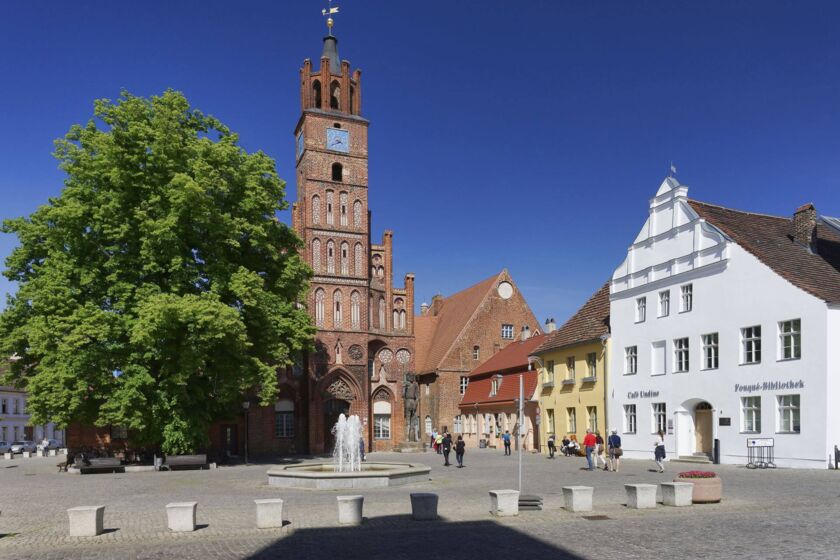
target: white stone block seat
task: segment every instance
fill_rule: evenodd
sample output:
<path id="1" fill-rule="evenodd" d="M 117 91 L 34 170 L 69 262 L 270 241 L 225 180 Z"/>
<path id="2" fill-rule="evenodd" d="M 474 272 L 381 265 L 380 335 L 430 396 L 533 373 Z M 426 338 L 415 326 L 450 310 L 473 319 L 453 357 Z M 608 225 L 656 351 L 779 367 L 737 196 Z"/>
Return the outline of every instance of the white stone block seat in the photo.
<path id="1" fill-rule="evenodd" d="M 562 488 L 564 501 L 564 508 L 569 511 L 574 512 L 585 512 L 592 511 L 593 505 L 593 498 L 594 488 L 586 486 L 566 486 Z"/>
<path id="2" fill-rule="evenodd" d="M 197 502 L 182 502 L 170 503 L 166 505 L 168 527 L 170 531 L 177 532 L 191 532 L 196 530 L 196 518 Z"/>
<path id="3" fill-rule="evenodd" d="M 656 492 L 657 486 L 653 484 L 624 484 L 627 497 L 627 507 L 633 509 L 652 509 L 656 507 Z"/>
<path id="4" fill-rule="evenodd" d="M 283 508 L 283 499 L 254 499 L 256 506 L 256 518 L 257 528 L 282 528 L 283 524 L 282 514 Z"/>
<path id="5" fill-rule="evenodd" d="M 438 515 L 437 511 L 439 498 L 437 494 L 433 493 L 410 493 L 412 512 L 412 518 L 415 520 L 434 520 L 438 519 Z"/>
<path id="6" fill-rule="evenodd" d="M 90 537 L 100 535 L 103 531 L 105 505 L 98 505 L 96 506 L 81 506 L 68 509 L 67 511 L 69 519 L 69 535 L 75 537 Z"/>
<path id="7" fill-rule="evenodd" d="M 692 506 L 693 483 L 687 482 L 666 482 L 660 484 L 662 493 L 663 503 L 666 506 L 681 507 Z"/>
<path id="8" fill-rule="evenodd" d="M 519 491 L 515 490 L 495 490 L 489 492 L 491 503 L 491 514 L 499 517 L 508 516 L 517 516 L 519 512 Z"/>
<path id="9" fill-rule="evenodd" d="M 339 524 L 346 525 L 357 525 L 362 523 L 363 517 L 363 507 L 364 497 L 360 495 L 349 495 L 345 496 L 337 496 Z"/>

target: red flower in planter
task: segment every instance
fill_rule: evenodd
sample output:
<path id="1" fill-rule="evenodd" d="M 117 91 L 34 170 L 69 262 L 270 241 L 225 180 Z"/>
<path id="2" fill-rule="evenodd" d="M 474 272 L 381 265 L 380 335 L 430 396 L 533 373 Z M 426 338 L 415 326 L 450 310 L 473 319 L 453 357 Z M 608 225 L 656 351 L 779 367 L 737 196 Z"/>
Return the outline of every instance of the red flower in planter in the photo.
<path id="1" fill-rule="evenodd" d="M 718 476 L 715 472 L 707 471 L 698 471 L 686 471 L 678 473 L 678 478 L 714 478 Z"/>

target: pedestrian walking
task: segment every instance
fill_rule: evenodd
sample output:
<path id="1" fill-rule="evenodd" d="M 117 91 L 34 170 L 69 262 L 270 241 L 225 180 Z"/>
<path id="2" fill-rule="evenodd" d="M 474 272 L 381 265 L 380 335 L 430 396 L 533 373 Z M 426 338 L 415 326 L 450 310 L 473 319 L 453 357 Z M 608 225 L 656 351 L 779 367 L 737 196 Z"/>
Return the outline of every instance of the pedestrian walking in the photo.
<path id="1" fill-rule="evenodd" d="M 438 454 L 442 454 L 442 446 L 445 435 L 442 433 L 438 433 L 436 437 L 436 450 Z"/>
<path id="2" fill-rule="evenodd" d="M 444 466 L 450 466 L 449 459 L 449 455 L 451 451 L 452 444 L 452 440 L 451 436 L 448 432 L 441 436 L 441 446 L 442 452 L 444 456 L 445 461 Z"/>
<path id="3" fill-rule="evenodd" d="M 549 458 L 553 459 L 555 454 L 556 448 L 555 440 L 555 436 L 553 433 L 549 435 L 547 442 L 549 453 Z"/>
<path id="4" fill-rule="evenodd" d="M 610 463 L 610 467 L 613 472 L 619 472 L 619 462 L 623 452 L 621 445 L 621 438 L 617 434 L 617 430 L 613 429 L 607 439 L 608 452 L 608 456 Z"/>
<path id="5" fill-rule="evenodd" d="M 437 435 L 437 430 L 433 428 L 432 430 L 431 437 L 431 447 L 436 453 L 437 451 L 437 441 L 436 443 Z"/>
<path id="6" fill-rule="evenodd" d="M 654 457 L 660 473 L 664 473 L 664 462 L 666 455 L 665 450 L 664 433 L 660 429 L 654 442 Z"/>
<path id="7" fill-rule="evenodd" d="M 463 439 L 462 435 L 458 435 L 455 445 L 456 462 L 458 463 L 457 468 L 464 468 L 463 459 L 465 451 L 465 443 Z"/>
<path id="8" fill-rule="evenodd" d="M 607 462 L 605 456 L 605 441 L 597 430 L 595 433 L 596 439 L 595 462 L 595 467 L 600 468 L 599 464 L 603 464 L 604 470 L 608 470 Z"/>
<path id="9" fill-rule="evenodd" d="M 594 471 L 593 460 L 593 454 L 595 451 L 597 443 L 595 436 L 590 429 L 587 429 L 583 442 L 584 447 L 589 471 Z"/>
<path id="10" fill-rule="evenodd" d="M 511 455 L 511 436 L 508 430 L 506 430 L 502 437 L 504 448 L 505 454 L 506 456 Z"/>

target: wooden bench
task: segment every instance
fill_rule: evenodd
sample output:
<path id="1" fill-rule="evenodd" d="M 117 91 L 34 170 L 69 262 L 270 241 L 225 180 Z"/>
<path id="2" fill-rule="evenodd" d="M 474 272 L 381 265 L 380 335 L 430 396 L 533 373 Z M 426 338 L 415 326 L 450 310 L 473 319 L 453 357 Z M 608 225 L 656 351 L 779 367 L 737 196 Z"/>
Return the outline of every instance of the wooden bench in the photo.
<path id="1" fill-rule="evenodd" d="M 166 461 L 163 466 L 169 470 L 195 468 L 202 469 L 209 468 L 206 454 L 198 454 L 194 455 L 177 455 L 167 456 Z"/>

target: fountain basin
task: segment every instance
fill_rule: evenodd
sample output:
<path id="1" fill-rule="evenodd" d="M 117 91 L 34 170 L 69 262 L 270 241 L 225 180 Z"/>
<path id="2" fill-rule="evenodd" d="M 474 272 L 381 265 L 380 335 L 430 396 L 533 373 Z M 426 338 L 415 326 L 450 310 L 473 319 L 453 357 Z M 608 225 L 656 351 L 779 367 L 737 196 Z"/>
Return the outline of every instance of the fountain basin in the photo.
<path id="1" fill-rule="evenodd" d="M 313 463 L 272 467 L 267 472 L 269 486 L 325 490 L 398 486 L 428 481 L 431 467 L 419 464 L 375 462 L 361 464 L 361 471 L 351 472 L 335 472 L 333 463 Z"/>

